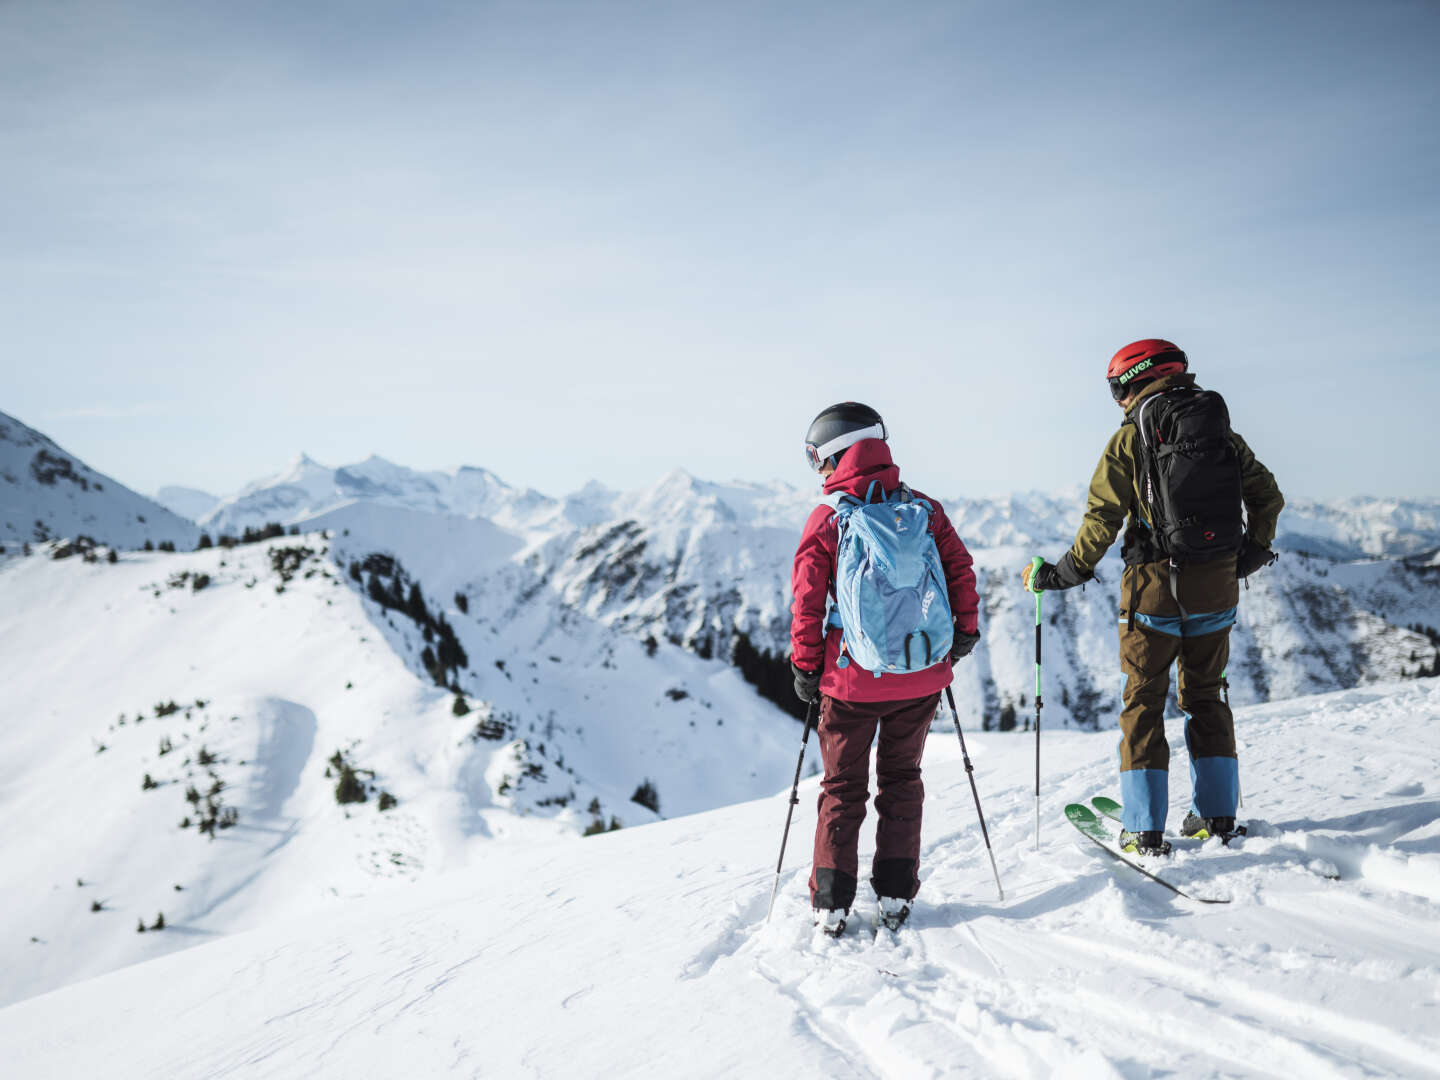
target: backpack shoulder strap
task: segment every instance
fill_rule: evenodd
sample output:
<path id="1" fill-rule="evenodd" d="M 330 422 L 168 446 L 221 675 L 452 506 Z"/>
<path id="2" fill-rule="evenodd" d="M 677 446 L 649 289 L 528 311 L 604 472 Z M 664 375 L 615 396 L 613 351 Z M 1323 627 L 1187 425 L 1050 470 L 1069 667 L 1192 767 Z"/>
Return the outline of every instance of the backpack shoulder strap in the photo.
<path id="1" fill-rule="evenodd" d="M 842 529 L 851 514 L 863 504 L 859 499 L 849 493 L 845 493 L 840 495 L 836 502 L 834 514 L 830 520 Z"/>

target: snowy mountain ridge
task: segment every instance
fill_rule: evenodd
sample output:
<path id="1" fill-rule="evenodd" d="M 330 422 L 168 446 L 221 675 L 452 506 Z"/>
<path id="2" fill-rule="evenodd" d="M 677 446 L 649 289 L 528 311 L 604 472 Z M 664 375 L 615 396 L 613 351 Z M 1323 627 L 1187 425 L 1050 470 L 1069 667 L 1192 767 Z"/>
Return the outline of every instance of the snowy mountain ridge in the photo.
<path id="1" fill-rule="evenodd" d="M 140 548 L 147 540 L 156 545 L 165 541 L 184 549 L 193 548 L 200 532 L 193 523 L 88 466 L 47 437 L 7 414 L 0 413 L 0 546 L 18 546 L 54 538 L 89 537 L 100 542 L 127 548 Z"/>
<path id="2" fill-rule="evenodd" d="M 199 519 L 199 525 L 215 533 L 240 535 L 247 528 L 259 528 L 274 520 L 288 525 L 312 519 L 353 501 L 365 501 L 434 513 L 468 517 L 485 517 L 507 527 L 523 530 L 537 526 L 559 513 L 561 502 L 531 490 L 517 490 L 505 484 L 489 470 L 467 466 L 450 473 L 438 471 L 422 472 L 394 464 L 374 455 L 359 463 L 332 469 L 301 453 L 278 475 L 257 480 L 222 500 Z"/>
<path id="3" fill-rule="evenodd" d="M 824 500 L 817 484 L 804 487 L 778 482 L 708 482 L 677 467 L 647 488 L 621 493 L 594 481 L 576 493 L 558 498 L 511 486 L 490 470 L 464 466 L 453 472 L 412 470 L 373 455 L 364 462 L 331 469 L 301 454 L 280 474 L 254 481 L 204 515 L 199 524 L 217 533 L 236 533 L 274 521 L 296 524 L 355 499 L 466 517 L 485 516 L 503 526 L 527 533 L 549 533 L 635 518 L 654 524 L 683 519 L 748 527 L 798 529 L 811 509 Z M 1440 498 L 1393 498 L 1363 496 L 1327 501 L 1290 497 L 1279 531 L 1279 547 L 1335 558 L 1404 557 L 1440 552 Z M 996 497 L 952 496 L 934 484 L 921 485 L 941 503 L 971 548 L 1069 544 L 1086 502 L 1083 485 L 1057 492 L 1025 492 Z"/>

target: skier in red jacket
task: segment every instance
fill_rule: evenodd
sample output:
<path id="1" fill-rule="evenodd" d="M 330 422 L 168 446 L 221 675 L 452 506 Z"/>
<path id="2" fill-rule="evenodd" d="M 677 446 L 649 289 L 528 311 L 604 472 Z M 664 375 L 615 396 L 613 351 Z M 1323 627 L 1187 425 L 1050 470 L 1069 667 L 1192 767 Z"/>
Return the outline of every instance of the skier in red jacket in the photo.
<path id="1" fill-rule="evenodd" d="M 878 820 L 871 883 L 880 900 L 881 916 L 891 926 L 902 922 L 919 887 L 918 871 L 923 795 L 920 764 L 926 735 L 943 689 L 952 682 L 951 667 L 978 644 L 978 600 L 971 557 L 938 502 L 913 491 L 931 506 L 930 528 L 941 563 L 954 624 L 952 650 L 933 665 L 917 671 L 876 675 L 841 654 L 843 633 L 834 611 L 827 616 L 827 602 L 834 592 L 839 534 L 834 506 L 819 505 L 809 517 L 794 560 L 791 641 L 795 691 L 803 702 L 821 701 L 818 734 L 825 771 L 820 793 L 810 890 L 817 923 L 832 935 L 842 932 L 857 888 L 859 831 L 867 809 L 870 747 L 879 729 L 876 809 Z M 849 401 L 824 410 L 813 422 L 806 439 L 807 458 L 823 477 L 825 494 L 871 501 L 901 489 L 899 468 L 892 461 L 883 419 L 870 407 Z"/>

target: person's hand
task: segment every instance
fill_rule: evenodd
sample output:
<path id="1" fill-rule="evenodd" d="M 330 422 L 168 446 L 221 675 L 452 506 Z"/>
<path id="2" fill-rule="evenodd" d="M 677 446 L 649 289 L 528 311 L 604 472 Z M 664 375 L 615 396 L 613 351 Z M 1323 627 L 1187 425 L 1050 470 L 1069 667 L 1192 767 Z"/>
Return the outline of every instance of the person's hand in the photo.
<path id="1" fill-rule="evenodd" d="M 1035 593 L 1046 591 L 1057 591 L 1064 588 L 1056 578 L 1057 569 L 1055 565 L 1042 560 L 1038 560 L 1026 565 L 1022 573 L 1022 581 L 1026 590 Z"/>
<path id="2" fill-rule="evenodd" d="M 1256 571 L 1275 562 L 1279 557 L 1269 549 L 1257 543 L 1246 537 L 1237 558 L 1236 574 L 1240 578 L 1247 578 Z"/>
<path id="3" fill-rule="evenodd" d="M 961 631 L 957 628 L 953 633 L 952 648 L 950 652 L 950 661 L 952 666 L 972 652 L 980 640 L 980 633 L 971 634 Z"/>
<path id="4" fill-rule="evenodd" d="M 821 675 L 820 671 L 811 672 L 800 669 L 792 660 L 790 665 L 794 678 L 794 690 L 798 698 L 807 704 L 815 701 L 819 696 L 819 686 Z"/>

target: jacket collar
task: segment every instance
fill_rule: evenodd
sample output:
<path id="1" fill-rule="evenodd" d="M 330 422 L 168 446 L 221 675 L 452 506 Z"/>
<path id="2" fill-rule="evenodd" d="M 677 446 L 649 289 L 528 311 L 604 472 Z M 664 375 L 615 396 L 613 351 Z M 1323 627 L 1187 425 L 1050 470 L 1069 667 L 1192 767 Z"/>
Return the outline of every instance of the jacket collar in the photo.
<path id="1" fill-rule="evenodd" d="M 1195 376 L 1187 372 L 1183 372 L 1164 376 L 1160 378 L 1151 380 L 1137 395 L 1127 408 L 1125 414 L 1128 419 L 1131 414 L 1146 398 L 1178 387 L 1191 388 L 1195 387 Z"/>

